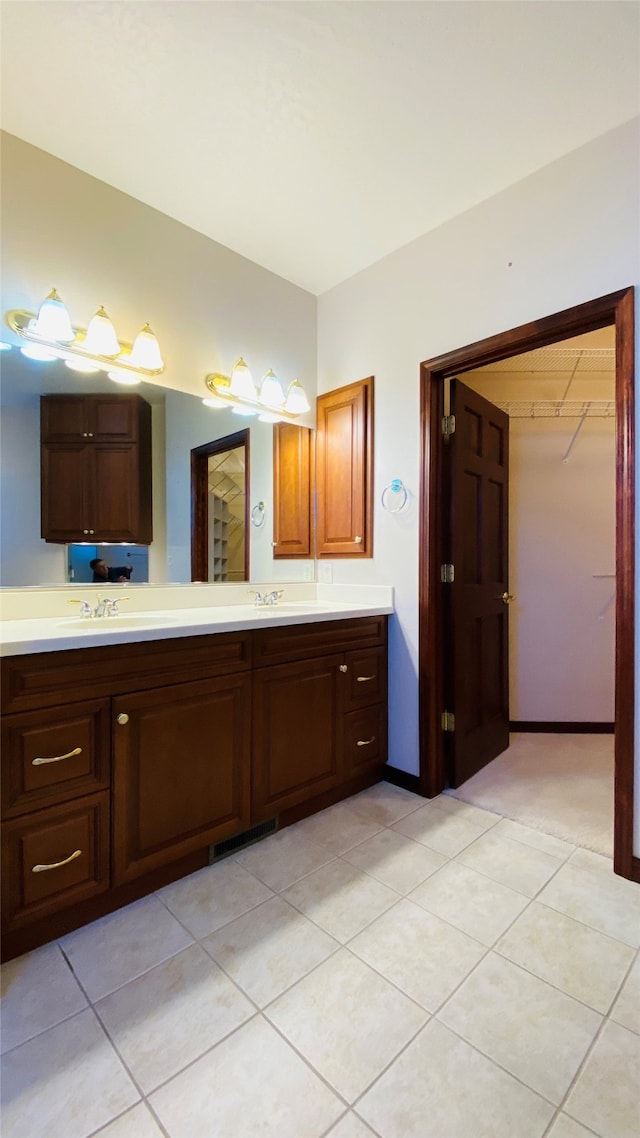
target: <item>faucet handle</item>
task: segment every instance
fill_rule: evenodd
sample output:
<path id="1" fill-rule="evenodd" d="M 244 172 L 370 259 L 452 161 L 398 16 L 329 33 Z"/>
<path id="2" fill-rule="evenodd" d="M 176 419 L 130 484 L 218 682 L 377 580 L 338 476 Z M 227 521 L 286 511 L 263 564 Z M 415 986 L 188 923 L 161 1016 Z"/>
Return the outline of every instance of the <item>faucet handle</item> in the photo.
<path id="1" fill-rule="evenodd" d="M 92 610 L 90 604 L 85 600 L 74 599 L 70 599 L 66 602 L 69 604 L 76 605 L 80 605 L 81 607 L 80 617 L 83 618 L 92 616 Z"/>
<path id="2" fill-rule="evenodd" d="M 266 602 L 266 596 L 262 594 L 257 590 L 253 589 L 248 589 L 248 592 L 254 595 L 255 601 L 256 606 L 263 606 Z"/>

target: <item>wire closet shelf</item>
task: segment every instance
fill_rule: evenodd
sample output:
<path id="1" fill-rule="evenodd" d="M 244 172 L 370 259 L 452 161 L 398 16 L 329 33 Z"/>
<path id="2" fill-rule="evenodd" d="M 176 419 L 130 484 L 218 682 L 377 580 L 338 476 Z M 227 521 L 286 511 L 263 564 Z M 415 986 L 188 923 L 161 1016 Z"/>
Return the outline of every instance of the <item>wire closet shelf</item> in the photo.
<path id="1" fill-rule="evenodd" d="M 546 400 L 534 399 L 530 400 L 496 401 L 496 405 L 508 414 L 510 418 L 528 418 L 532 419 L 547 418 L 615 418 L 615 400 Z"/>

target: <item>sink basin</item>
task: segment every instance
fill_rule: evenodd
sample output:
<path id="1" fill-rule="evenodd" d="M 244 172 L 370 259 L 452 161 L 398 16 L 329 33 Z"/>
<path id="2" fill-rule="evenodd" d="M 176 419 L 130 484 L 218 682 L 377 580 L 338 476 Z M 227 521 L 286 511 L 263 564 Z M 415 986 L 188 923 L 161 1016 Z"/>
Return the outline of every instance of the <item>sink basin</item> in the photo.
<path id="1" fill-rule="evenodd" d="M 74 632 L 82 633 L 109 632 L 147 627 L 156 627 L 161 628 L 163 624 L 173 623 L 176 618 L 166 615 L 123 615 L 105 618 L 91 619 L 78 617 L 65 619 L 57 622 L 57 627 Z"/>

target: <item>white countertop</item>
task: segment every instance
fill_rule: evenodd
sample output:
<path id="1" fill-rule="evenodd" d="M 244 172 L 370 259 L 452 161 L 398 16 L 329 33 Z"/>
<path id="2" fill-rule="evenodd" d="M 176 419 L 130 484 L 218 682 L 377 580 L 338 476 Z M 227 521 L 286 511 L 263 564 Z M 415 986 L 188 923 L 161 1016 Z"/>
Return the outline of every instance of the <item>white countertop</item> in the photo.
<path id="1" fill-rule="evenodd" d="M 384 587 L 364 589 L 359 597 L 355 589 L 353 599 L 324 599 L 284 600 L 273 606 L 258 607 L 239 603 L 152 610 L 134 609 L 131 603 L 116 616 L 97 619 L 70 615 L 64 604 L 60 604 L 60 616 L 44 616 L 0 621 L 0 655 L 7 656 L 172 638 L 295 624 L 302 624 L 359 617 L 386 615 L 393 612 L 392 589 Z"/>

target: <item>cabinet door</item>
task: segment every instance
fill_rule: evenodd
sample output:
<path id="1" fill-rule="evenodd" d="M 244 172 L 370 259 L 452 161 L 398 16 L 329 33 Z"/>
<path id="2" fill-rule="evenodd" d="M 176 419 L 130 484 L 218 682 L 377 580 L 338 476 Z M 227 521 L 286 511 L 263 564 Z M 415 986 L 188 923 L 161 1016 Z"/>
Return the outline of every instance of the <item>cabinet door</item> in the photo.
<path id="1" fill-rule="evenodd" d="M 311 433 L 309 429 L 287 423 L 274 424 L 273 441 L 274 505 L 273 558 L 307 558 L 312 556 L 311 543 Z"/>
<path id="2" fill-rule="evenodd" d="M 121 884 L 248 828 L 250 820 L 250 676 L 236 675 L 213 680 L 183 684 L 120 697 L 113 700 L 114 785 L 114 884 Z"/>
<path id="3" fill-rule="evenodd" d="M 316 473 L 317 501 L 317 557 L 372 557 L 373 416 L 373 377 L 317 397 Z"/>
<path id="4" fill-rule="evenodd" d="M 72 442 L 83 438 L 98 441 L 135 441 L 138 436 L 138 417 L 146 403 L 138 396 L 99 394 L 84 395 L 57 395 L 41 397 L 41 437 L 43 442 Z"/>
<path id="5" fill-rule="evenodd" d="M 90 451 L 90 469 L 89 482 L 91 489 L 90 523 L 96 541 L 146 542 L 152 539 L 141 519 L 141 491 L 139 482 L 138 449 L 136 444 L 95 444 Z"/>
<path id="6" fill-rule="evenodd" d="M 255 820 L 271 818 L 280 810 L 312 798 L 342 781 L 342 712 L 344 697 L 343 655 L 267 668 L 254 673 L 254 797 L 252 815 Z"/>
<path id="7" fill-rule="evenodd" d="M 93 540 L 94 534 L 90 525 L 89 476 L 90 462 L 88 446 L 80 444 L 43 444 L 41 451 L 41 535 L 46 541 L 64 543 Z"/>

